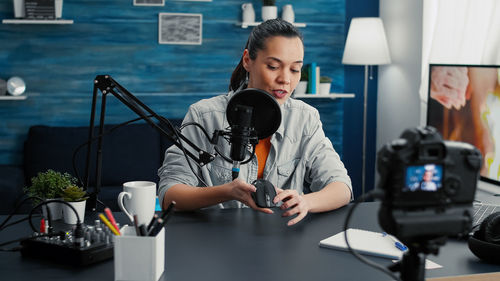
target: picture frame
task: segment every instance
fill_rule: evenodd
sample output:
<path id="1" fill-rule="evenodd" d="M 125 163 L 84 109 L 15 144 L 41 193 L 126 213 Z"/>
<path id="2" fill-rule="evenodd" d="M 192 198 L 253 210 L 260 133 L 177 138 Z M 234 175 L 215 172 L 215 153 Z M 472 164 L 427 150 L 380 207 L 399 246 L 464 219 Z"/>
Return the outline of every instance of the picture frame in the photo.
<path id="1" fill-rule="evenodd" d="M 136 6 L 164 6 L 165 4 L 165 0 L 133 0 L 133 5 Z"/>
<path id="2" fill-rule="evenodd" d="M 158 24 L 159 24 L 158 31 L 159 44 L 195 45 L 202 45 L 202 29 L 203 19 L 202 14 L 194 13 L 159 13 Z"/>

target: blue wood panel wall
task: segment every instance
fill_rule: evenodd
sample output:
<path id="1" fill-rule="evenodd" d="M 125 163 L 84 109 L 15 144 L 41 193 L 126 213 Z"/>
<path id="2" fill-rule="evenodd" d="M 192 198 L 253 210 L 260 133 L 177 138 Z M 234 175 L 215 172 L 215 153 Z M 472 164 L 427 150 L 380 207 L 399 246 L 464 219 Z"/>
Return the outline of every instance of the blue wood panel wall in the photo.
<path id="1" fill-rule="evenodd" d="M 108 74 L 160 114 L 168 118 L 182 118 L 190 104 L 200 99 L 226 92 L 231 72 L 238 62 L 250 30 L 235 25 L 241 18 L 241 3 L 252 2 L 256 12 L 256 18 L 260 19 L 261 0 L 215 0 L 211 2 L 187 2 L 166 0 L 163 7 L 132 6 L 132 0 L 64 0 L 63 18 L 75 20 L 73 25 L 24 25 L 0 24 L 0 78 L 5 80 L 13 76 L 21 76 L 27 84 L 28 99 L 23 101 L 0 101 L 0 164 L 22 164 L 22 145 L 30 125 L 41 124 L 67 126 L 88 125 L 94 76 L 101 74 Z M 294 0 L 293 4 L 297 22 L 306 22 L 307 28 L 301 28 L 305 38 L 305 63 L 316 61 L 321 67 L 321 73 L 333 77 L 332 91 L 344 92 L 344 72 L 341 60 L 345 35 L 345 0 Z M 158 16 L 159 12 L 199 13 L 203 15 L 203 45 L 170 45 L 158 44 Z M 342 155 L 343 101 L 308 101 L 319 109 L 327 136 L 332 140 L 338 152 Z M 108 102 L 106 123 L 119 123 L 135 117 L 128 109 L 111 98 Z M 12 1 L 0 1 L 0 19 L 13 18 Z M 276 1 L 280 11 L 282 6 L 291 1 Z"/>

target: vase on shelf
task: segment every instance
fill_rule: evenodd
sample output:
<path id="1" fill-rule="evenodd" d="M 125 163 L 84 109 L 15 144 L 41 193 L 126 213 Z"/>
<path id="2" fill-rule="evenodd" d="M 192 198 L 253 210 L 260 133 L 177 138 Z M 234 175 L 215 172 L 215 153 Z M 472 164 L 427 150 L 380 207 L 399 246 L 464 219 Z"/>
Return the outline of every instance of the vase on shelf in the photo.
<path id="1" fill-rule="evenodd" d="M 25 13 L 24 0 L 13 0 L 14 16 L 14 18 L 23 18 L 25 17 Z"/>
<path id="2" fill-rule="evenodd" d="M 295 16 L 292 5 L 290 4 L 288 4 L 283 6 L 282 15 L 282 19 L 288 22 L 293 24 L 295 20 Z"/>
<path id="3" fill-rule="evenodd" d="M 252 4 L 250 3 L 245 3 L 243 4 L 242 5 L 242 22 L 245 23 L 251 23 L 255 22 L 255 12 Z"/>
<path id="4" fill-rule="evenodd" d="M 276 19 L 278 14 L 277 13 L 277 6 L 275 6 L 275 0 L 263 0 L 263 5 L 261 11 L 261 16 L 263 21 L 266 21 L 272 19 Z"/>

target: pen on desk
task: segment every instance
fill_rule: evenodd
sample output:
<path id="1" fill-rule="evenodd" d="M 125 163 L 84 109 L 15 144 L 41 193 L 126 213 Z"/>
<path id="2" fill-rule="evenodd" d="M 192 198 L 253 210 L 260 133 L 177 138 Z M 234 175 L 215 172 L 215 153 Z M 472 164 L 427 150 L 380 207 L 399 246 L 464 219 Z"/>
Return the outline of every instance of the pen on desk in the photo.
<path id="1" fill-rule="evenodd" d="M 398 241 L 386 232 L 382 232 L 382 234 L 384 237 L 388 237 L 391 241 L 392 242 L 394 243 L 395 247 L 402 251 L 405 251 L 409 248 L 402 243 Z"/>
<path id="2" fill-rule="evenodd" d="M 104 215 L 104 214 L 101 213 L 98 215 L 102 222 L 112 231 L 114 235 L 120 236 L 120 234 L 116 229 Z"/>
<path id="3" fill-rule="evenodd" d="M 107 206 L 104 210 L 107 217 L 112 226 L 113 226 L 116 230 L 121 236 L 120 230 L 117 224 L 111 211 Z"/>

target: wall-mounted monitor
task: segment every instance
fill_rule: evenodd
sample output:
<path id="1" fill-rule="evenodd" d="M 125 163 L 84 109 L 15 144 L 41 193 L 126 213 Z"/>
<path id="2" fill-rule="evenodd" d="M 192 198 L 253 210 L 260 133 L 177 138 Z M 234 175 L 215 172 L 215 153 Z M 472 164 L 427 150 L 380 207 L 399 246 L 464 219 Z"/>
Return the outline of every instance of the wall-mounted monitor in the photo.
<path id="1" fill-rule="evenodd" d="M 483 164 L 480 172 L 482 180 L 500 185 L 500 65 L 466 65 L 430 64 L 429 73 L 428 103 L 427 110 L 427 124 L 436 128 L 441 134 L 445 140 L 460 141 L 470 143 L 479 149 L 483 157 Z"/>

